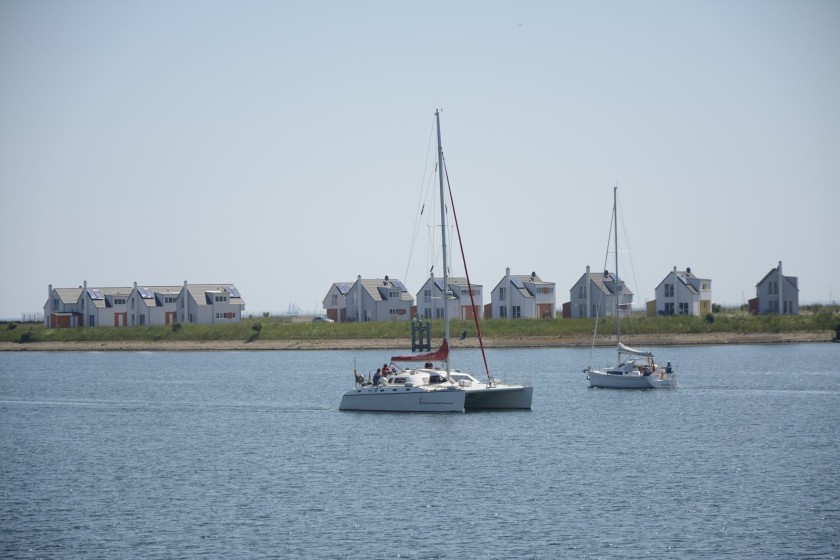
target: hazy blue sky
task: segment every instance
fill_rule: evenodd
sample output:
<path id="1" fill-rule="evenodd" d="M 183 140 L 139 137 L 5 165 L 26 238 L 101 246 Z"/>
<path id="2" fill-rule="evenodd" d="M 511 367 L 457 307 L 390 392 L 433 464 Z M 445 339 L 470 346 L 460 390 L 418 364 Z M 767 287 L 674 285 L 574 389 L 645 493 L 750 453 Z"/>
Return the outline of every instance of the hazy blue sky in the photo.
<path id="1" fill-rule="evenodd" d="M 425 281 L 430 265 L 423 226 L 408 267 L 435 108 L 442 108 L 443 143 L 473 282 L 485 286 L 485 299 L 509 266 L 514 274 L 536 273 L 557 285 L 558 308 L 587 266 L 603 268 L 614 184 L 618 186 L 634 274 L 623 274 L 642 304 L 674 265 L 711 279 L 714 303 L 739 304 L 755 296 L 755 284 L 782 259 L 785 273 L 799 278 L 801 304 L 840 298 L 840 2 L 815 0 L 587 2 L 223 2 L 205 1 L 147 2 L 4 0 L 0 10 L 0 319 L 42 310 L 48 287 L 101 286 L 233 282 L 241 289 L 249 312 L 318 309 L 332 282 L 388 276 L 402 279 L 413 294 Z"/>

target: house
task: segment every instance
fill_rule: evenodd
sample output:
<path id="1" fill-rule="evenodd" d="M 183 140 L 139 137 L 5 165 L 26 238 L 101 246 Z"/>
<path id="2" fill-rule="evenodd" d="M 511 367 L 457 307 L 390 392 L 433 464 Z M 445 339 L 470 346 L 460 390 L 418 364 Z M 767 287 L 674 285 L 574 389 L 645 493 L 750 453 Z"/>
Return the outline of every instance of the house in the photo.
<path id="1" fill-rule="evenodd" d="M 363 279 L 359 275 L 357 280 L 350 288 L 346 296 L 346 320 L 354 322 L 383 321 L 409 321 L 411 317 L 411 309 L 414 303 L 413 298 L 399 280 L 392 280 L 387 276 L 383 279 Z"/>
<path id="2" fill-rule="evenodd" d="M 331 286 L 322 302 L 327 317 L 337 322 L 343 322 L 347 321 L 347 296 L 353 283 L 351 282 L 336 282 Z"/>
<path id="3" fill-rule="evenodd" d="M 779 260 L 778 267 L 771 269 L 756 286 L 756 298 L 749 300 L 749 312 L 761 314 L 776 314 L 799 315 L 799 299 L 798 278 L 782 274 L 782 262 Z"/>
<path id="4" fill-rule="evenodd" d="M 542 281 L 534 271 L 529 275 L 511 275 L 509 266 L 503 278 L 491 292 L 491 301 L 490 312 L 485 314 L 489 318 L 553 318 L 555 314 L 556 300 L 554 283 Z"/>
<path id="5" fill-rule="evenodd" d="M 133 287 L 89 287 L 86 280 L 80 288 L 54 288 L 50 285 L 48 291 L 48 299 L 44 306 L 44 323 L 46 327 L 62 328 L 71 327 L 154 325 L 172 324 L 178 321 L 208 324 L 231 322 L 239 322 L 245 303 L 234 284 L 201 284 L 177 286 L 142 287 L 135 282 Z"/>
<path id="6" fill-rule="evenodd" d="M 129 325 L 170 325 L 177 323 L 176 303 L 181 290 L 181 286 L 139 286 L 136 281 L 133 288 L 128 297 L 128 317 Z"/>
<path id="7" fill-rule="evenodd" d="M 51 285 L 48 286 L 48 297 L 46 302 L 43 307 L 44 326 L 48 328 L 62 328 L 79 327 L 84 325 L 84 316 L 81 312 L 80 296 L 84 288 L 80 286 L 77 288 L 55 288 Z"/>
<path id="8" fill-rule="evenodd" d="M 204 324 L 233 323 L 240 321 L 245 304 L 238 289 L 232 284 L 188 284 L 186 280 L 176 299 L 177 320 L 181 322 Z"/>
<path id="9" fill-rule="evenodd" d="M 615 316 L 617 311 L 626 317 L 630 315 L 634 294 L 615 273 L 604 272 L 592 273 L 590 268 L 587 264 L 585 274 L 574 284 L 570 291 L 569 316 L 573 318 L 583 318 Z"/>
<path id="10" fill-rule="evenodd" d="M 444 315 L 444 300 L 448 306 L 448 314 L 451 319 L 473 319 L 477 316 L 481 319 L 483 305 L 482 286 L 473 284 L 471 287 L 472 291 L 472 299 L 470 295 L 470 287 L 465 277 L 448 277 L 448 288 L 444 294 L 443 278 L 436 278 L 432 274 L 418 292 L 417 299 L 417 316 L 422 319 L 442 319 Z"/>
<path id="11" fill-rule="evenodd" d="M 711 280 L 698 277 L 692 273 L 690 266 L 683 271 L 679 271 L 676 267 L 660 282 L 655 291 L 655 314 L 660 315 L 680 315 L 703 316 L 711 312 Z"/>

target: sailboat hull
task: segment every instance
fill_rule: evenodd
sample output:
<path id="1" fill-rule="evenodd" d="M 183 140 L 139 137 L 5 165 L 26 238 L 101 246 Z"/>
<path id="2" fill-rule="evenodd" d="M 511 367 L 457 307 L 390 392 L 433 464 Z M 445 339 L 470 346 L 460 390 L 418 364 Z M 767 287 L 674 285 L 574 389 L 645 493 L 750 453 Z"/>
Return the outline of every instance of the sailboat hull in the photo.
<path id="1" fill-rule="evenodd" d="M 367 387 L 357 388 L 346 392 L 342 397 L 339 410 L 346 411 L 412 412 L 463 412 L 465 407 L 465 390 L 427 390 L 416 388 L 383 386 L 385 387 Z"/>
<path id="2" fill-rule="evenodd" d="M 672 388 L 676 388 L 676 374 L 663 374 L 655 373 L 647 376 L 633 373 L 625 374 L 617 374 L 594 370 L 590 370 L 586 372 L 589 383 L 589 387 L 600 388 L 623 389 L 641 389 Z"/>
<path id="3" fill-rule="evenodd" d="M 466 395 L 465 404 L 466 410 L 478 410 L 531 409 L 532 405 L 533 386 L 515 385 L 517 386 L 489 387 L 467 388 L 463 389 Z"/>

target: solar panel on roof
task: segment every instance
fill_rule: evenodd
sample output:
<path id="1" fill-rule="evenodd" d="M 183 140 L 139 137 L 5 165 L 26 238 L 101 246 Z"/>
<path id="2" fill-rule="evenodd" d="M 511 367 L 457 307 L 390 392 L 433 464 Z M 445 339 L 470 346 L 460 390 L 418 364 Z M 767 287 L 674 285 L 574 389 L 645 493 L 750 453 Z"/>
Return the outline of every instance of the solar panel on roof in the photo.
<path id="1" fill-rule="evenodd" d="M 402 291 L 407 291 L 405 287 L 400 280 L 391 280 L 392 285 Z"/>
<path id="2" fill-rule="evenodd" d="M 147 288 L 143 287 L 138 287 L 138 291 L 142 299 L 152 299 L 154 296 L 152 292 L 152 291 Z"/>
<path id="3" fill-rule="evenodd" d="M 435 286 L 441 291 L 443 291 L 443 285 L 442 280 L 436 279 L 434 281 Z"/>
<path id="4" fill-rule="evenodd" d="M 89 296 L 94 300 L 101 300 L 105 298 L 102 294 L 101 290 L 97 289 L 88 289 L 87 291 Z"/>
<path id="5" fill-rule="evenodd" d="M 341 295 L 345 295 L 349 292 L 350 288 L 349 284 L 344 283 L 343 283 L 335 285 L 337 289 Z"/>
<path id="6" fill-rule="evenodd" d="M 511 278 L 511 282 L 515 287 L 519 289 L 523 289 L 524 287 L 523 283 L 518 279 L 516 278 Z"/>
<path id="7" fill-rule="evenodd" d="M 237 298 L 241 297 L 240 293 L 236 287 L 230 286 L 232 287 L 226 287 L 225 290 L 229 293 L 231 297 L 237 297 Z"/>

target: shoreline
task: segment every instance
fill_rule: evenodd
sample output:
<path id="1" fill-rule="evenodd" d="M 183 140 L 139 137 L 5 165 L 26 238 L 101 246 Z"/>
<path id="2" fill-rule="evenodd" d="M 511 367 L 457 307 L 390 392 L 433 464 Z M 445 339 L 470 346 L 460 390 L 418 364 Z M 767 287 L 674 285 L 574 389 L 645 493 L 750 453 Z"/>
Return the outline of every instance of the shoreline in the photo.
<path id="1" fill-rule="evenodd" d="M 411 339 L 319 339 L 309 340 L 287 339 L 283 340 L 258 340 L 250 342 L 231 340 L 205 341 L 96 341 L 74 342 L 0 342 L 0 351 L 273 351 L 296 350 L 398 350 L 405 351 L 411 347 Z M 774 344 L 832 342 L 835 334 L 831 331 L 775 333 L 726 333 L 660 334 L 641 337 L 628 335 L 621 340 L 631 346 L 682 346 L 736 344 Z M 484 348 L 588 348 L 592 343 L 592 337 L 522 337 L 484 338 Z M 463 340 L 456 339 L 449 342 L 452 348 L 479 348 L 478 338 L 473 337 Z M 615 336 L 597 337 L 596 346 L 615 346 Z"/>

